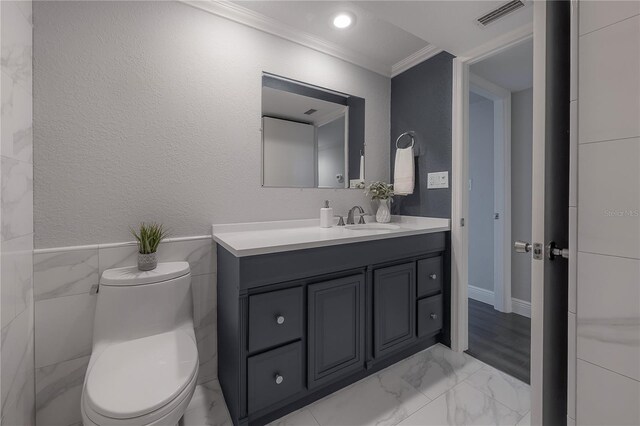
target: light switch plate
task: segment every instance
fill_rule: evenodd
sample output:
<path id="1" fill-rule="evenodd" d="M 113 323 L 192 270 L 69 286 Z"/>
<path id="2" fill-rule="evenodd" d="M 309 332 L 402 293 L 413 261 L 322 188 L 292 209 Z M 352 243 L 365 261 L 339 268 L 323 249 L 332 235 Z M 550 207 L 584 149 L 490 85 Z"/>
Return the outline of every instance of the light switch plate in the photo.
<path id="1" fill-rule="evenodd" d="M 447 188 L 449 187 L 448 182 L 448 172 L 440 172 L 428 173 L 427 186 L 428 189 L 434 189 Z"/>

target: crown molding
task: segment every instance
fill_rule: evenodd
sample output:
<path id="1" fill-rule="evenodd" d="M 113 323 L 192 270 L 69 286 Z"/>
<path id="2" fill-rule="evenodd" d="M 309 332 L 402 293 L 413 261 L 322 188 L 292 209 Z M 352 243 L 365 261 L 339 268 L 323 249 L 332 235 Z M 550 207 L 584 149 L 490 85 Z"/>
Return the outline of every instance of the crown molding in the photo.
<path id="1" fill-rule="evenodd" d="M 258 13 L 229 1 L 205 0 L 207 1 L 180 0 L 185 4 L 221 17 L 279 37 L 356 65 L 387 77 L 391 76 L 391 71 L 388 66 L 381 64 L 355 52 L 344 48 L 337 44 L 323 40 L 315 36 L 282 23 L 276 20 Z"/>
<path id="2" fill-rule="evenodd" d="M 404 59 L 398 62 L 392 66 L 391 77 L 394 77 L 405 71 L 426 60 L 442 52 L 444 50 L 430 44 L 425 47 L 421 49 Z"/>

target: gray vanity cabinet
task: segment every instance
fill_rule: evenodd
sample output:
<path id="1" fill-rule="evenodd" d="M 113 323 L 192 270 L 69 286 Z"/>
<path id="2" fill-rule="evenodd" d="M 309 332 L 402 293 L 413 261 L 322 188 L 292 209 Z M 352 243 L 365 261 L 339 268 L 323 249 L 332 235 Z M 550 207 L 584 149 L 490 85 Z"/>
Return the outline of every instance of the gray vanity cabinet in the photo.
<path id="1" fill-rule="evenodd" d="M 388 353 L 392 353 L 416 340 L 416 322 L 415 318 L 416 306 L 416 261 L 378 269 L 373 271 L 373 304 L 374 356 L 378 358 Z"/>
<path id="2" fill-rule="evenodd" d="M 308 285 L 308 388 L 315 388 L 350 373 L 364 368 L 364 360 L 365 342 L 364 338 L 365 326 L 365 282 L 363 273 L 343 278 Z"/>
<path id="3" fill-rule="evenodd" d="M 263 425 L 353 383 L 438 342 L 449 344 L 449 232 L 425 234 L 257 255 L 237 256 L 222 246 L 217 247 L 218 271 L 217 287 L 218 301 L 217 321 L 218 337 L 218 376 L 231 417 L 235 425 Z"/>

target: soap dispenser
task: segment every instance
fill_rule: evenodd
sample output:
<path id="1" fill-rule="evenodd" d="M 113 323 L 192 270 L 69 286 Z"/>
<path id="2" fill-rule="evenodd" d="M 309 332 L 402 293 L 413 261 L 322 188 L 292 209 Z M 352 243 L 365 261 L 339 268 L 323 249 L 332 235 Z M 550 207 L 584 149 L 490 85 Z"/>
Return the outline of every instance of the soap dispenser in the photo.
<path id="1" fill-rule="evenodd" d="M 328 228 L 332 226 L 333 222 L 333 209 L 329 205 L 329 200 L 324 200 L 324 207 L 320 211 L 320 228 Z"/>

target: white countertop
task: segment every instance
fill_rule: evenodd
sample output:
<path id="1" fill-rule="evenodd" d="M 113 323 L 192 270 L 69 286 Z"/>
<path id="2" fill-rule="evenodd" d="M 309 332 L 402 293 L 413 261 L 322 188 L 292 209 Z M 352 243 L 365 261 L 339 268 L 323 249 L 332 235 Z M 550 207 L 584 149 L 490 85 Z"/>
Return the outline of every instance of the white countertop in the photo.
<path id="1" fill-rule="evenodd" d="M 343 227 L 320 228 L 318 219 L 311 219 L 212 225 L 213 240 L 224 247 L 237 257 L 257 255 L 336 245 L 439 232 L 450 230 L 450 220 L 441 218 L 402 216 L 392 216 L 391 225 L 396 225 L 395 229 L 349 229 L 349 226 Z M 365 216 L 367 224 L 375 224 L 373 216 Z"/>

